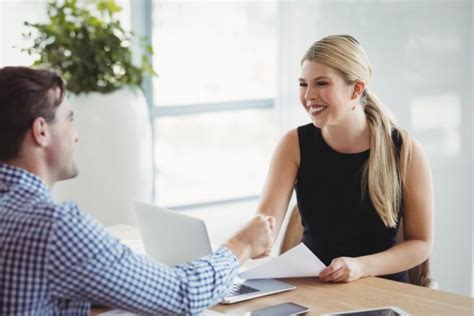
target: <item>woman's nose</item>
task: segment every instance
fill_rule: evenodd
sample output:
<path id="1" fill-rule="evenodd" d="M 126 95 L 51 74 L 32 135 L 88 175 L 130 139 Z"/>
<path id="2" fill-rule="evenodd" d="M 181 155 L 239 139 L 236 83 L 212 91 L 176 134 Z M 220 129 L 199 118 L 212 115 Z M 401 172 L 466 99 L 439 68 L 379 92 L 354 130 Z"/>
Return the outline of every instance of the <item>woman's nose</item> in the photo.
<path id="1" fill-rule="evenodd" d="M 316 89 L 309 87 L 308 87 L 304 96 L 306 100 L 316 100 L 318 98 Z"/>

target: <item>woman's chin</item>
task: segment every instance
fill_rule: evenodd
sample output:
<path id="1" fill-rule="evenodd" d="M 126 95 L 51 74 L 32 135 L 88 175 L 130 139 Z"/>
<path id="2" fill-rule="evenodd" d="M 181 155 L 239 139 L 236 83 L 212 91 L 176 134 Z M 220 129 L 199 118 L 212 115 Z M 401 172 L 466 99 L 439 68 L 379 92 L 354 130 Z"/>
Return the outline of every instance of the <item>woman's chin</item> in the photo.
<path id="1" fill-rule="evenodd" d="M 313 117 L 311 117 L 311 120 L 314 126 L 320 129 L 321 129 L 326 125 L 324 121 L 318 119 Z"/>

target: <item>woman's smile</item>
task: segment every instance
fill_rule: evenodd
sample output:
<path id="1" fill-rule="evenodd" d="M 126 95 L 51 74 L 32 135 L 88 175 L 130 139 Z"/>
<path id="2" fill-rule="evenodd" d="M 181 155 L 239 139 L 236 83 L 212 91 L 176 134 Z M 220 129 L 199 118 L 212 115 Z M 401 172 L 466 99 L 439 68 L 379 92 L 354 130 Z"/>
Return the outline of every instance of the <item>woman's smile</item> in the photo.
<path id="1" fill-rule="evenodd" d="M 309 113 L 313 116 L 317 116 L 321 114 L 323 111 L 327 109 L 327 106 L 314 105 L 310 105 L 308 109 Z"/>

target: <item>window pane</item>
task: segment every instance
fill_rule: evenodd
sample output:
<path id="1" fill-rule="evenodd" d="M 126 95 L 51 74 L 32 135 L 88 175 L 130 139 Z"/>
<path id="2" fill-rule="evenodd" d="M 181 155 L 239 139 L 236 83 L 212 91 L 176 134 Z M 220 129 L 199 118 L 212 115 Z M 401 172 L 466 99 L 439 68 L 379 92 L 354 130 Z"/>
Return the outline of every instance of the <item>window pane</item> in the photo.
<path id="1" fill-rule="evenodd" d="M 156 105 L 173 105 L 249 99 L 270 98 L 275 97 L 276 45 L 276 28 L 277 2 L 237 1 L 226 2 L 210 1 L 153 1 L 153 44 L 155 51 L 154 64 L 159 76 L 154 81 Z"/>
<path id="2" fill-rule="evenodd" d="M 188 116 L 166 117 L 155 120 L 156 188 L 156 195 L 157 203 L 168 206 L 188 204 L 259 194 L 265 177 L 276 137 L 276 119 L 273 109 L 256 109 L 241 111 L 208 113 Z"/>

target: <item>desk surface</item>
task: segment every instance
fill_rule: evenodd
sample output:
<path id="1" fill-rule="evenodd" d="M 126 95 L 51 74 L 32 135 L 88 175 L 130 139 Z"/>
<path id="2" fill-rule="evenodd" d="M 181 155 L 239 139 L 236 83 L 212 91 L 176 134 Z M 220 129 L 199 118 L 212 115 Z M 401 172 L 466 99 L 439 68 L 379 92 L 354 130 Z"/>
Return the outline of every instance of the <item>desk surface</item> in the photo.
<path id="1" fill-rule="evenodd" d="M 241 315 L 246 312 L 286 302 L 294 302 L 309 307 L 311 311 L 306 315 L 318 315 L 324 312 L 329 312 L 386 306 L 397 306 L 414 315 L 467 315 L 472 316 L 474 312 L 474 302 L 473 298 L 401 283 L 373 277 L 358 280 L 354 282 L 341 284 L 323 283 L 314 278 L 285 279 L 286 282 L 296 285 L 298 289 L 230 305 L 216 305 L 211 309 L 226 314 Z M 105 311 L 105 309 L 93 309 L 92 315 Z"/>

